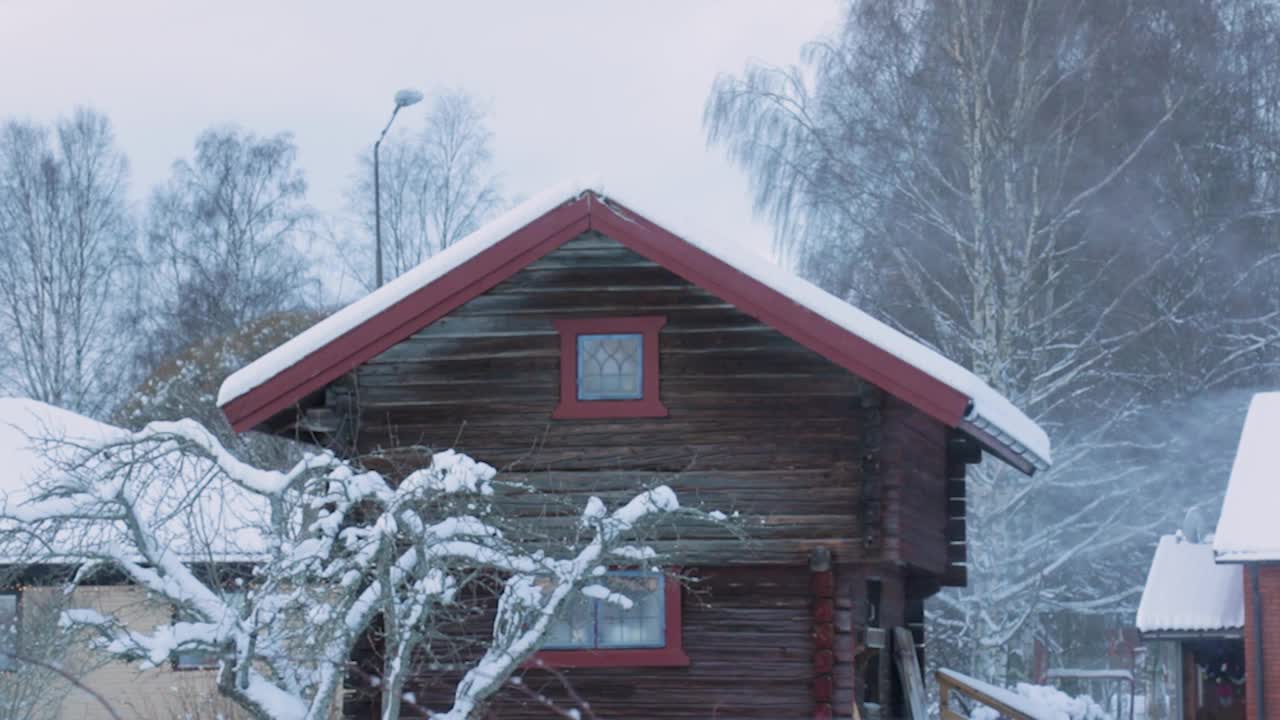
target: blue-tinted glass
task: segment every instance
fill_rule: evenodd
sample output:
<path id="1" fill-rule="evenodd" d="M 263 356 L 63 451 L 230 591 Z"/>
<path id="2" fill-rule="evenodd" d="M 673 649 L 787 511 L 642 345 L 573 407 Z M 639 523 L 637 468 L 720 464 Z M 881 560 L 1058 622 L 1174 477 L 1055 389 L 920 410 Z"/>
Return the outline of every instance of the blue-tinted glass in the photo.
<path id="1" fill-rule="evenodd" d="M 612 571 L 603 578 L 603 584 L 612 591 L 625 596 L 632 601 L 632 607 L 625 609 L 614 603 L 589 598 L 580 594 L 570 600 L 559 616 L 553 620 L 544 645 L 545 649 L 593 649 L 656 648 L 665 646 L 665 578 L 659 573 L 639 571 Z M 550 591 L 550 579 L 543 590 Z"/>
<path id="2" fill-rule="evenodd" d="M 578 336 L 578 398 L 584 400 L 623 399 L 638 399 L 643 397 L 643 334 L 598 334 Z"/>
<path id="3" fill-rule="evenodd" d="M 0 670 L 13 670 L 17 669 L 18 637 L 19 620 L 18 615 L 18 596 L 14 594 L 2 594 L 0 598 L 0 650 L 4 651 L 0 656 Z"/>
<path id="4" fill-rule="evenodd" d="M 658 573 L 617 572 L 607 576 L 606 584 L 611 591 L 628 597 L 633 602 L 632 607 L 625 609 L 616 604 L 602 601 L 598 602 L 598 648 L 642 648 L 663 647 L 665 640 L 665 595 L 663 591 L 664 577 Z"/>
<path id="5" fill-rule="evenodd" d="M 566 602 L 567 606 L 562 610 L 562 614 L 552 621 L 544 647 L 548 649 L 579 649 L 595 647 L 595 629 L 594 604 L 591 599 L 578 593 Z"/>
<path id="6" fill-rule="evenodd" d="M 178 651 L 175 664 L 178 669 L 205 669 L 218 667 L 220 658 L 218 652 L 201 650 Z M 243 608 L 245 600 L 245 592 L 241 590 L 230 590 L 223 593 L 223 600 L 231 610 L 238 612 Z"/>

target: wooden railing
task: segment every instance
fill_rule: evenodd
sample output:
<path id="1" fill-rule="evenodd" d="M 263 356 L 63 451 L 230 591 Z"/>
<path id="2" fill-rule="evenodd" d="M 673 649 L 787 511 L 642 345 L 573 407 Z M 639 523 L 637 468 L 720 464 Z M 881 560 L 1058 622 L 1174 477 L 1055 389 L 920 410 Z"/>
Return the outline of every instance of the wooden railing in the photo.
<path id="1" fill-rule="evenodd" d="M 1005 689 L 1000 688 L 948 669 L 941 669 L 936 674 L 940 699 L 940 713 L 942 720 L 969 720 L 968 711 L 962 712 L 951 703 L 962 697 L 968 700 L 971 707 L 975 702 L 988 706 L 1010 720 L 1041 720 L 1020 696 Z"/>

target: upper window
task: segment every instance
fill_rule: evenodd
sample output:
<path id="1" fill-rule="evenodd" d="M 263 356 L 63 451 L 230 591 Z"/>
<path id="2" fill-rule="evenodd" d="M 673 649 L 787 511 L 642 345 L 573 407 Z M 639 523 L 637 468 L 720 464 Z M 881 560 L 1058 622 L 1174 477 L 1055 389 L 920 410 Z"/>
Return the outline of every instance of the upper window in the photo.
<path id="1" fill-rule="evenodd" d="M 668 413 L 659 398 L 659 331 L 665 323 L 664 316 L 574 319 L 553 321 L 561 336 L 561 401 L 552 416 L 558 418 L 664 417 Z"/>
<path id="2" fill-rule="evenodd" d="M 638 399 L 643 397 L 643 355 L 644 335 L 639 333 L 621 334 L 584 334 L 577 337 L 578 386 L 578 400 Z"/>
<path id="3" fill-rule="evenodd" d="M 557 667 L 611 666 L 672 666 L 689 664 L 682 648 L 680 595 L 679 585 L 658 572 L 631 570 L 618 570 L 607 573 L 598 584 L 630 601 L 629 607 L 580 593 L 570 600 L 561 615 L 554 620 L 538 660 Z"/>

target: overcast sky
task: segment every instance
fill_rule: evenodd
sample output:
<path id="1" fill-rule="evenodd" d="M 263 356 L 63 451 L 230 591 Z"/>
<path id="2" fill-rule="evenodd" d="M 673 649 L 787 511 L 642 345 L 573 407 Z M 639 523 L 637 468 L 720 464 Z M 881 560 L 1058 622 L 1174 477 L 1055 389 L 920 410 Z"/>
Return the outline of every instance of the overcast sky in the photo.
<path id="1" fill-rule="evenodd" d="M 314 204 L 326 213 L 340 213 L 358 153 L 372 145 L 390 110 L 395 89 L 408 86 L 428 91 L 456 87 L 473 94 L 491 109 L 496 163 L 509 195 L 528 195 L 564 178 L 591 174 L 636 196 L 637 210 L 676 220 L 689 233 L 711 233 L 768 252 L 770 226 L 753 218 L 745 178 L 717 149 L 707 149 L 700 118 L 710 85 L 719 72 L 739 72 L 751 57 L 772 64 L 796 64 L 802 44 L 832 30 L 840 9 L 834 0 L 705 0 L 482 2 L 218 2 L 0 0 L 0 115 L 48 121 L 82 103 L 109 114 L 132 165 L 132 195 L 139 204 L 179 156 L 189 156 L 195 136 L 208 125 L 234 123 L 260 133 L 294 132 Z M 403 112 L 397 123 L 418 124 L 425 104 Z"/>

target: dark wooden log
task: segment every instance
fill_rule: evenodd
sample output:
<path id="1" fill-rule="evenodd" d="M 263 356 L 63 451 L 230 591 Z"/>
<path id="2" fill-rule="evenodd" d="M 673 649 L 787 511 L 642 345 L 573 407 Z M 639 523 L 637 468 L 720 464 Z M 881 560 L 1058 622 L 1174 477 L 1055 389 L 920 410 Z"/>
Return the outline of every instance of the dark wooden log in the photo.
<path id="1" fill-rule="evenodd" d="M 659 530 L 653 546 L 689 566 L 705 565 L 705 581 L 684 599 L 686 668 L 574 669 L 568 678 L 601 717 L 686 718 L 848 718 L 858 691 L 855 643 L 867 618 L 866 578 L 883 580 L 878 618 L 891 626 L 908 622 L 902 574 L 936 579 L 912 587 L 917 595 L 964 568 L 964 463 L 974 458 L 976 445 L 685 280 L 594 232 L 589 231 L 355 370 L 343 388 L 354 405 L 349 423 L 339 419 L 336 394 L 302 419 L 322 433 L 351 428 L 351 454 L 391 451 L 377 462 L 401 475 L 430 461 L 430 451 L 404 447 L 457 448 L 499 468 L 497 501 L 533 535 L 569 533 L 586 499 L 594 494 L 612 506 L 657 483 L 669 484 L 687 505 L 738 513 L 749 538 L 746 544 L 713 524 L 693 522 Z M 665 315 L 659 338 L 660 397 L 668 417 L 552 421 L 560 396 L 561 343 L 552 320 L 570 318 Z M 545 716 L 545 709 L 506 694 L 494 705 L 495 716 L 515 720 Z M 865 670 L 879 699 L 892 710 L 891 660 Z M 451 686 L 425 672 L 414 692 L 440 706 Z M 560 700 L 564 693 L 532 671 L 525 678 Z M 839 579 L 857 567 L 857 581 Z M 810 568 L 816 550 L 826 561 Z"/>
<path id="2" fill-rule="evenodd" d="M 594 712 L 601 718 L 718 718 L 722 720 L 806 719 L 813 714 L 812 688 L 814 648 L 807 631 L 811 622 L 809 614 L 808 568 L 803 563 L 792 566 L 767 568 L 731 567 L 690 567 L 685 570 L 698 580 L 684 593 L 684 649 L 691 661 L 686 668 L 575 668 L 562 671 L 575 692 L 591 701 Z M 408 689 L 420 702 L 437 710 L 447 706 L 454 678 L 425 672 Z M 504 720 L 546 719 L 546 709 L 530 704 L 518 692 L 502 692 L 489 710 Z M 569 701 L 564 688 L 543 670 L 523 670 L 523 682 L 561 703 Z"/>

